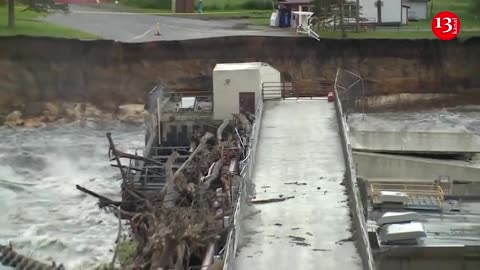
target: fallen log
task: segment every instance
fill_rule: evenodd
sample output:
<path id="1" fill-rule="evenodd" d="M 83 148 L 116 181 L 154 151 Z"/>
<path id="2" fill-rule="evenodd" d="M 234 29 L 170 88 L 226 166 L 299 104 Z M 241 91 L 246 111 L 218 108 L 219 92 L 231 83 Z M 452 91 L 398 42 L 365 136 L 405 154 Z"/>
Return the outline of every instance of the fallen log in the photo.
<path id="1" fill-rule="evenodd" d="M 109 157 L 110 155 L 110 150 L 114 155 L 118 166 L 119 166 L 123 181 L 126 181 L 127 179 L 125 172 L 121 167 L 122 167 L 122 165 L 118 156 L 116 153 L 116 151 L 117 151 L 112 138 L 110 132 L 106 133 L 106 134 L 109 144 Z"/>
<path id="2" fill-rule="evenodd" d="M 215 164 L 212 170 L 212 173 L 204 179 L 203 186 L 203 188 L 207 189 L 209 188 L 211 183 L 220 177 L 220 173 L 221 169 L 223 166 L 223 158 L 220 158 Z"/>
<path id="3" fill-rule="evenodd" d="M 99 200 L 99 204 L 100 208 L 102 208 L 108 205 L 120 206 L 124 203 L 121 201 L 114 201 L 106 197 L 87 189 L 79 185 L 76 185 L 76 189 L 87 194 L 96 198 Z"/>
<path id="4" fill-rule="evenodd" d="M 179 154 L 177 153 L 179 152 L 173 152 L 169 157 L 166 162 L 165 165 L 166 183 L 165 188 L 166 186 L 166 192 L 163 203 L 163 207 L 168 208 L 170 208 L 175 207 L 177 199 L 178 199 L 179 195 L 178 191 L 175 188 L 175 178 L 172 167 Z"/>
<path id="5" fill-rule="evenodd" d="M 225 119 L 221 126 L 217 129 L 217 141 L 220 142 L 222 141 L 222 135 L 224 130 L 229 123 L 230 122 L 226 119 Z"/>
<path id="6" fill-rule="evenodd" d="M 278 202 L 284 201 L 289 199 L 296 198 L 293 196 L 289 196 L 291 197 L 275 198 L 260 200 L 255 200 L 250 202 L 250 203 L 255 204 L 262 204 Z"/>
<path id="7" fill-rule="evenodd" d="M 196 148 L 191 154 L 188 158 L 178 169 L 175 173 L 174 178 L 188 165 L 199 152 L 203 151 L 206 146 L 206 142 L 211 138 L 213 137 L 213 134 L 207 132 L 202 138 L 199 145 Z"/>

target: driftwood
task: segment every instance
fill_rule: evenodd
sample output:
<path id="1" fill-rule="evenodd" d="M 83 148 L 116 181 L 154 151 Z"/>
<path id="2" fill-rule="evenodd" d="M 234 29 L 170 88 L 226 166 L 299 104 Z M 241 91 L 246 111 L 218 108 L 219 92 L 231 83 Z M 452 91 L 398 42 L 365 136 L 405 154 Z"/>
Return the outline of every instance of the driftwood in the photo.
<path id="1" fill-rule="evenodd" d="M 126 175 L 124 170 L 122 169 L 122 165 L 118 156 L 116 153 L 117 153 L 117 151 L 112 139 L 111 134 L 110 132 L 106 133 L 106 134 L 109 144 L 109 153 L 112 152 L 115 157 L 116 162 L 118 167 L 119 167 L 121 172 L 122 178 L 125 181 L 127 181 Z"/>
<path id="2" fill-rule="evenodd" d="M 207 189 L 211 186 L 210 185 L 212 182 L 220 177 L 220 173 L 221 169 L 223 166 L 223 160 L 221 157 L 220 160 L 217 161 L 214 166 L 211 174 L 205 178 L 203 185 L 204 188 Z"/>
<path id="3" fill-rule="evenodd" d="M 113 257 L 111 262 L 110 265 L 110 269 L 114 269 L 114 265 L 118 255 L 120 242 L 121 238 L 122 224 L 121 213 L 120 213 L 118 208 L 116 208 L 118 221 L 118 231 L 116 240 L 116 244 Z"/>
<path id="4" fill-rule="evenodd" d="M 225 119 L 221 126 L 217 129 L 217 138 L 218 142 L 221 142 L 222 140 L 222 135 L 224 130 L 228 125 L 229 121 L 226 119 Z"/>
<path id="5" fill-rule="evenodd" d="M 76 189 L 77 189 L 85 193 L 98 199 L 99 199 L 99 206 L 102 207 L 109 205 L 120 206 L 124 203 L 120 201 L 114 201 L 106 197 L 85 188 L 79 185 L 76 185 Z"/>
<path id="6" fill-rule="evenodd" d="M 167 208 L 171 208 L 175 206 L 176 204 L 176 200 L 178 199 L 179 195 L 178 191 L 175 190 L 175 179 L 172 167 L 174 163 L 178 156 L 178 152 L 173 152 L 167 160 L 165 164 L 166 184 L 166 194 L 164 198 L 163 205 L 163 207 Z"/>
<path id="7" fill-rule="evenodd" d="M 174 164 L 180 154 L 172 152 L 165 163 L 139 156 L 126 153 L 116 149 L 110 134 L 106 135 L 111 143 L 109 152 L 117 163 L 113 165 L 122 171 L 122 176 L 130 170 L 142 171 L 142 169 L 124 166 L 119 162 L 121 158 L 129 158 L 161 166 L 165 169 L 166 184 L 161 191 L 142 194 L 131 185 L 124 185 L 123 193 L 131 196 L 124 196 L 125 203 L 135 206 L 135 212 L 128 212 L 131 236 L 137 245 L 134 261 L 125 269 L 168 269 L 183 270 L 196 268 L 201 269 L 211 269 L 212 259 L 215 251 L 225 248 L 225 240 L 233 225 L 224 226 L 224 217 L 233 213 L 231 195 L 232 185 L 236 185 L 238 181 L 232 181 L 233 173 L 229 171 L 229 167 L 234 168 L 239 159 L 243 158 L 245 154 L 239 146 L 244 144 L 243 140 L 248 136 L 251 129 L 250 123 L 244 117 L 236 121 L 231 133 L 225 132 L 230 121 L 225 121 L 217 128 L 216 136 L 210 133 L 205 133 L 192 149 L 188 159 L 174 171 Z M 99 199 L 104 206 L 110 206 L 115 209 L 115 213 L 124 214 L 119 205 L 107 198 L 83 188 L 87 193 Z M 154 168 L 153 173 L 162 172 Z"/>
<path id="8" fill-rule="evenodd" d="M 278 202 L 284 201 L 286 200 L 296 198 L 293 196 L 288 196 L 290 197 L 275 198 L 260 200 L 254 200 L 249 203 L 256 204 L 262 204 Z"/>
<path id="9" fill-rule="evenodd" d="M 213 137 L 213 134 L 207 132 L 202 138 L 200 141 L 200 143 L 196 148 L 191 154 L 187 160 L 181 165 L 175 173 L 174 177 L 176 177 L 193 159 L 199 152 L 203 151 L 206 146 L 206 142 L 211 138 Z"/>

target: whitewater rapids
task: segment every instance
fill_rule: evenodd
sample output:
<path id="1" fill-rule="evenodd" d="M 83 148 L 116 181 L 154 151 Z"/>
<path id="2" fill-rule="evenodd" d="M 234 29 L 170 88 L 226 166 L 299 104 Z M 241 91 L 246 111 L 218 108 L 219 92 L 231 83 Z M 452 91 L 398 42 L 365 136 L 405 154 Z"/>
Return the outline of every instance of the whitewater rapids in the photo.
<path id="1" fill-rule="evenodd" d="M 111 167 L 107 156 L 108 144 L 105 133 L 111 131 L 117 148 L 131 152 L 144 145 L 144 127 L 112 123 L 105 127 L 92 122 L 77 122 L 67 125 L 34 129 L 0 129 L 0 244 L 7 245 L 10 240 L 16 250 L 24 254 L 46 262 L 54 260 L 63 264 L 69 269 L 92 269 L 99 265 L 110 261 L 117 232 L 117 220 L 112 214 L 104 212 L 97 207 L 97 200 L 76 190 L 75 185 L 78 184 L 114 199 L 120 199 L 120 174 L 118 169 Z"/>

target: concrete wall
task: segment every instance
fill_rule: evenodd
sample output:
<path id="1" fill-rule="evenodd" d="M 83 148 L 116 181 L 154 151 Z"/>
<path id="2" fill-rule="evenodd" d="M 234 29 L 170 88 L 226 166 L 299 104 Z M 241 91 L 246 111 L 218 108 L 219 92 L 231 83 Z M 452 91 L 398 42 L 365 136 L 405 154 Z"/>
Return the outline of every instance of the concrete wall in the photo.
<path id="1" fill-rule="evenodd" d="M 401 23 L 401 15 L 402 9 L 401 11 L 402 0 L 386 0 L 388 1 L 383 1 L 383 5 L 381 11 L 382 23 Z M 378 16 L 378 12 L 377 8 L 375 4 L 378 1 L 374 0 L 360 0 L 360 6 L 362 7 L 361 14 L 362 17 L 370 18 L 374 18 L 376 22 L 379 22 Z"/>
<path id="2" fill-rule="evenodd" d="M 383 6 L 381 11 L 382 19 L 382 23 L 401 23 L 402 4 L 402 0 L 391 0 L 385 1 L 385 0 L 381 2 L 383 2 Z"/>
<path id="3" fill-rule="evenodd" d="M 160 80 L 165 80 L 169 87 L 176 90 L 193 90 L 212 91 L 212 70 L 216 63 L 261 61 L 268 63 L 280 71 L 284 81 L 301 82 L 305 80 L 322 80 L 333 81 L 338 66 L 361 73 L 364 79 L 367 96 L 407 93 L 454 93 L 471 97 L 467 101 L 471 104 L 480 104 L 480 95 L 472 99 L 471 94 L 480 92 L 480 78 L 477 73 L 480 68 L 480 39 L 471 39 L 464 42 L 456 40 L 446 42 L 438 40 L 388 40 L 374 39 L 333 40 L 323 39 L 319 41 L 309 38 L 287 37 L 245 37 L 241 36 L 179 41 L 167 41 L 127 44 L 110 41 L 87 41 L 25 37 L 0 37 L 0 124 L 5 115 L 15 110 L 20 110 L 27 116 L 39 115 L 45 112 L 45 102 L 89 102 L 106 110 L 115 111 L 120 104 L 136 103 L 143 104 L 148 93 Z M 319 91 L 319 95 L 326 95 L 329 90 L 315 87 L 313 91 Z M 456 99 L 452 99 L 449 104 L 455 104 Z"/>
<path id="4" fill-rule="evenodd" d="M 265 65 L 261 67 L 260 76 L 260 90 L 262 90 L 262 84 L 266 82 L 267 83 L 273 83 L 278 82 L 279 84 L 282 80 L 281 79 L 281 74 L 278 70 L 273 67 L 269 65 Z M 279 92 L 277 96 L 275 93 L 270 93 L 268 94 L 270 98 L 281 98 L 281 93 Z"/>
<path id="5" fill-rule="evenodd" d="M 375 5 L 375 2 L 378 0 L 360 0 L 361 11 L 360 12 L 362 17 L 370 19 L 375 19 L 375 21 L 379 21 L 377 20 L 378 14 L 377 9 Z"/>
<path id="6" fill-rule="evenodd" d="M 354 151 L 353 156 L 359 175 L 365 178 L 383 178 L 406 179 L 412 179 L 433 181 L 439 178 L 439 176 L 448 176 L 453 180 L 462 180 L 467 181 L 480 182 L 480 167 L 474 167 L 466 162 L 458 161 L 447 161 L 423 158 L 408 157 L 404 156 L 372 153 L 358 152 Z"/>
<path id="7" fill-rule="evenodd" d="M 435 132 L 399 132 L 377 131 L 363 131 L 350 129 L 349 133 L 352 144 L 352 148 L 355 150 L 394 152 L 420 152 L 418 153 L 427 152 L 460 153 L 476 153 L 480 152 L 480 136 L 475 134 L 465 133 L 443 132 L 445 133 Z"/>
<path id="8" fill-rule="evenodd" d="M 347 124 L 344 117 L 342 103 L 338 97 L 339 97 L 337 89 L 335 89 L 335 96 L 337 97 L 335 100 L 336 118 L 338 122 L 339 130 L 339 134 L 341 139 L 343 154 L 345 162 L 345 168 L 344 182 L 349 198 L 349 203 L 351 214 L 352 212 L 353 233 L 358 251 L 362 259 L 363 269 L 366 270 L 375 270 L 373 255 L 369 241 L 366 220 L 366 214 L 363 207 L 357 181 L 357 173 L 353 158 L 351 146 L 347 132 Z"/>
<path id="9" fill-rule="evenodd" d="M 214 107 L 214 120 L 232 119 L 232 113 L 237 114 L 239 113 L 239 92 L 254 92 L 256 98 L 261 97 L 260 80 L 260 69 L 247 69 L 245 70 L 215 70 L 213 71 Z"/>

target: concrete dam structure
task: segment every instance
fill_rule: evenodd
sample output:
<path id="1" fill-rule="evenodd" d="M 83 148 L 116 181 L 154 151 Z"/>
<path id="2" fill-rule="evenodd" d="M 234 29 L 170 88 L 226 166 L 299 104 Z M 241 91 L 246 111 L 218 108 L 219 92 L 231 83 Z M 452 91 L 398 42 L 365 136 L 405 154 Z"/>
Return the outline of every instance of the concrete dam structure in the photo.
<path id="1" fill-rule="evenodd" d="M 480 223 L 480 188 L 478 158 L 480 150 L 477 126 L 480 113 L 480 81 L 476 73 L 480 66 L 480 40 L 442 42 L 429 40 L 323 40 L 319 42 L 305 38 L 253 37 L 231 37 L 195 40 L 125 44 L 108 41 L 76 41 L 17 37 L 0 39 L 0 72 L 0 98 L 0 122 L 11 122 L 12 114 L 47 122 L 90 118 L 115 119 L 125 105 L 143 105 L 150 90 L 161 80 L 173 90 L 165 102 L 157 99 L 157 110 L 149 111 L 154 116 L 147 124 L 156 123 L 159 147 L 172 148 L 182 144 L 182 158 L 188 161 L 196 146 L 187 146 L 199 121 L 206 127 L 229 119 L 233 115 L 246 115 L 250 121 L 248 147 L 236 128 L 231 128 L 235 151 L 239 151 L 230 171 L 216 168 L 218 173 L 241 178 L 241 193 L 232 197 L 221 218 L 225 236 L 210 242 L 198 266 L 221 264 L 220 269 L 351 269 L 384 270 L 457 269 L 476 270 L 480 262 L 480 239 L 477 228 Z M 269 72 L 258 71 L 251 83 L 242 83 L 247 75 L 238 75 L 243 68 L 260 70 L 268 64 Z M 149 174 L 139 164 L 128 167 L 147 180 Z M 165 166 L 166 154 L 159 155 L 155 169 Z M 208 176 L 215 175 L 214 169 L 223 157 L 210 166 Z M 169 164 L 170 168 L 182 168 L 181 164 Z M 226 75 L 214 70 L 229 70 Z"/>

